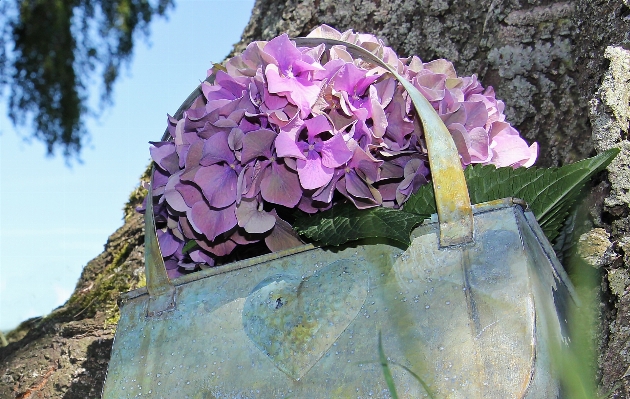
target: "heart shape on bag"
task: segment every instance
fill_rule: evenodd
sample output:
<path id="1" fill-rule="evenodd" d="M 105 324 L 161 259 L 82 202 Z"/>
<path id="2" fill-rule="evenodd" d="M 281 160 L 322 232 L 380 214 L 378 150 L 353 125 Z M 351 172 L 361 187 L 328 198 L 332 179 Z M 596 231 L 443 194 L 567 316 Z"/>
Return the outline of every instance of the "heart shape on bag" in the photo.
<path id="1" fill-rule="evenodd" d="M 367 276 L 355 263 L 347 259 L 342 259 L 328 265 L 311 276 L 303 279 L 289 274 L 280 274 L 269 277 L 260 282 L 246 300 L 243 311 L 243 320 L 245 332 L 258 348 L 270 358 L 278 368 L 292 378 L 297 380 L 304 376 L 328 350 L 358 314 L 367 296 L 368 289 Z"/>

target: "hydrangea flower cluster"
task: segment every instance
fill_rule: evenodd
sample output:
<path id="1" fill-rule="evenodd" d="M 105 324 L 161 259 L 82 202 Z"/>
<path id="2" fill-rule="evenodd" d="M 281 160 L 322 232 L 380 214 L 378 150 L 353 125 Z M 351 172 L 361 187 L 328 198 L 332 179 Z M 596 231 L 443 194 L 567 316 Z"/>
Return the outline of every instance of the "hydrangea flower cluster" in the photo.
<path id="1" fill-rule="evenodd" d="M 202 93 L 179 120 L 169 116 L 167 128 L 173 140 L 152 143 L 151 154 L 156 166 L 152 182 L 159 242 L 170 278 L 200 268 L 214 266 L 240 246 L 263 242 L 273 252 L 301 244 L 286 218 L 288 208 L 313 213 L 328 209 L 340 201 L 350 201 L 359 209 L 380 206 L 401 208 L 409 196 L 429 181 L 430 175 L 422 128 L 415 117 L 410 99 L 399 83 L 382 68 L 353 56 L 343 46 L 300 48 L 285 34 L 266 42 L 252 42 L 242 54 L 231 59 L 222 67 L 216 66 L 208 71 L 209 78 L 201 86 Z M 411 82 L 431 102 L 452 135 L 460 155 L 463 167 L 474 163 L 516 167 L 532 165 L 537 155 L 537 143 L 528 146 L 513 127 L 505 121 L 504 104 L 496 98 L 492 87 L 484 89 L 476 77 L 458 77 L 451 62 L 442 59 L 424 63 L 417 57 L 402 59 L 375 37 L 350 31 L 342 33 L 323 25 L 308 35 L 345 40 L 377 54 Z"/>

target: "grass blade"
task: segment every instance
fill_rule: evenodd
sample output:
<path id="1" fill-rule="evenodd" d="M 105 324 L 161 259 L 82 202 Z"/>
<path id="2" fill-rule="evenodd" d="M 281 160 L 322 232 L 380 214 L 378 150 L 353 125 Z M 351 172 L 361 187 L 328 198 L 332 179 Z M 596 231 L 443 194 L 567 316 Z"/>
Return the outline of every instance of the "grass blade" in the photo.
<path id="1" fill-rule="evenodd" d="M 379 359 L 381 366 L 383 370 L 384 377 L 391 395 L 393 399 L 398 399 L 398 397 L 396 389 L 391 372 L 389 368 L 388 362 L 383 350 L 381 333 L 379 330 L 378 345 Z"/>

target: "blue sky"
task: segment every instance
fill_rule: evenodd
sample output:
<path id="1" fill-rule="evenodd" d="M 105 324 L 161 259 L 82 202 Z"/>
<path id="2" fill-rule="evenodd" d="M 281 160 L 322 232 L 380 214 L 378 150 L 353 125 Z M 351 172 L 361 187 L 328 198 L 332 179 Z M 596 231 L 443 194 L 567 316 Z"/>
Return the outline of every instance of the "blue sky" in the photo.
<path id="1" fill-rule="evenodd" d="M 138 40 L 131 64 L 116 84 L 113 105 L 104 111 L 98 120 L 89 120 L 88 124 L 91 140 L 82 152 L 83 163 L 67 167 L 63 157 L 46 158 L 44 145 L 23 141 L 29 131 L 14 128 L 6 117 L 6 95 L 0 101 L 0 330 L 8 330 L 30 317 L 45 315 L 68 299 L 84 266 L 101 252 L 108 236 L 123 224 L 123 206 L 149 161 L 149 140 L 159 140 L 166 126 L 166 114 L 175 112 L 181 103 L 206 75 L 206 70 L 215 62 L 223 60 L 238 40 L 250 16 L 254 0 L 176 0 L 176 7 L 167 18 L 153 21 L 149 42 Z M 99 85 L 93 87 L 93 97 L 97 100 Z"/>

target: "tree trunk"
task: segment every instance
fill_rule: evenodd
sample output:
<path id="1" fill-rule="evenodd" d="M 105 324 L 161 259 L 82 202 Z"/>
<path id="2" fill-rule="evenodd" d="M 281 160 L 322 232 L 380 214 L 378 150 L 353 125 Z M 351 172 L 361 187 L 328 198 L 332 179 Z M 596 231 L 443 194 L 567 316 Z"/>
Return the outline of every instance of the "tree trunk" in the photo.
<path id="1" fill-rule="evenodd" d="M 286 31 L 292 36 L 304 35 L 322 22 L 342 31 L 347 29 L 373 33 L 382 38 L 402 56 L 416 54 L 426 61 L 438 58 L 453 60 L 459 75 L 477 74 L 486 86 L 491 85 L 506 105 L 506 115 L 528 141 L 538 141 L 541 147 L 538 165 L 553 166 L 575 161 L 613 147 L 619 147 L 623 150 L 606 172 L 599 176 L 589 194 L 587 203 L 589 219 L 576 227 L 582 234 L 577 248 L 583 262 L 597 268 L 602 283 L 599 322 L 599 381 L 602 392 L 612 392 L 609 397 L 630 399 L 630 294 L 626 289 L 630 283 L 630 193 L 630 144 L 628 140 L 628 123 L 630 116 L 630 11 L 628 0 L 621 1 L 445 0 L 257 0 L 251 19 L 234 51 L 239 52 L 252 40 L 267 40 Z M 10 344 L 0 350 L 0 398 L 78 398 L 99 397 L 108 361 L 117 313 L 115 299 L 118 292 L 134 288 L 143 283 L 141 218 L 130 213 L 126 224 L 109 239 L 105 252 L 87 265 L 69 302 L 45 318 L 29 320 L 8 336 Z M 131 209 L 140 196 L 135 192 L 129 205 Z"/>

